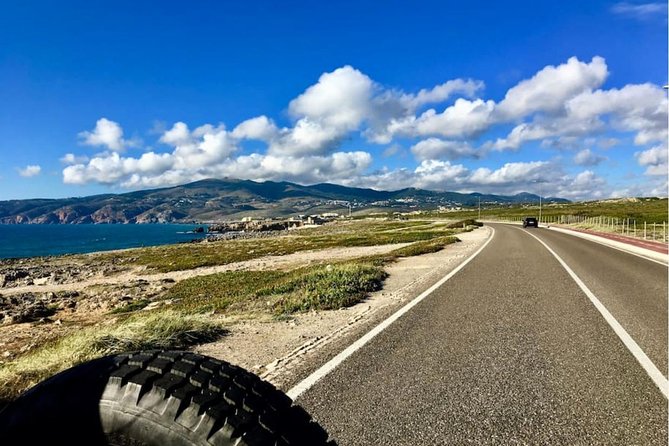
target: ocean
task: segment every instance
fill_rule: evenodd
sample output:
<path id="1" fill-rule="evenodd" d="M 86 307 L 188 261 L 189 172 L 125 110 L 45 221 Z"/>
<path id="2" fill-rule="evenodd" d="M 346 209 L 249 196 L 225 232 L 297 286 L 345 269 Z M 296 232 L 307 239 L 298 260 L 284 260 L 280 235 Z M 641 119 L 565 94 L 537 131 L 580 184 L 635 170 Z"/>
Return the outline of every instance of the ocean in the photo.
<path id="1" fill-rule="evenodd" d="M 205 237 L 207 233 L 192 233 L 199 225 L 190 224 L 92 224 L 70 225 L 6 225 L 0 224 L 0 259 L 9 258 L 42 256 L 83 253 L 137 247 L 170 244 L 188 241 Z"/>

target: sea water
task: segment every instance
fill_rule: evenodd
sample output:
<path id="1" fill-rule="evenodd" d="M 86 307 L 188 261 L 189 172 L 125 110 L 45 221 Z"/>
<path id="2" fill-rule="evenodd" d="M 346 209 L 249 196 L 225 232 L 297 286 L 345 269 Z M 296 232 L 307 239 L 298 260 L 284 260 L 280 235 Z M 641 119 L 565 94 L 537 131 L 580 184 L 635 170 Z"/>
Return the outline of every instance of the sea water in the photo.
<path id="1" fill-rule="evenodd" d="M 205 237 L 207 233 L 193 233 L 199 225 L 167 224 L 92 224 L 70 225 L 42 225 L 38 224 L 14 225 L 6 225 L 0 224 L 0 258 L 30 257 L 101 251 L 137 247 L 170 244 L 188 241 Z"/>

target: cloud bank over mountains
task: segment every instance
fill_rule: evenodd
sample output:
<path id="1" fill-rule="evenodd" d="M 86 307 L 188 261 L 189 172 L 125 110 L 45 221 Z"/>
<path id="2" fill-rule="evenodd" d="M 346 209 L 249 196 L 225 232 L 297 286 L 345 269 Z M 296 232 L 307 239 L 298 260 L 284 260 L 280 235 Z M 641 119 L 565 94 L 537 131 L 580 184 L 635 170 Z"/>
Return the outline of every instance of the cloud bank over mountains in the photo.
<path id="1" fill-rule="evenodd" d="M 500 101 L 484 98 L 485 82 L 471 79 L 455 79 L 412 93 L 381 85 L 356 68 L 347 65 L 324 74 L 288 104 L 289 126 L 280 125 L 270 116 L 254 116 L 229 128 L 224 124 L 207 124 L 192 128 L 185 122 L 176 122 L 158 137 L 159 149 L 142 148 L 142 141 L 136 138 L 126 139 L 120 124 L 104 117 L 98 120 L 93 130 L 79 132 L 80 143 L 102 151 L 95 154 L 64 154 L 63 182 L 70 184 L 98 183 L 133 188 L 168 186 L 208 178 L 230 177 L 257 180 L 287 180 L 306 184 L 327 182 L 384 189 L 396 189 L 410 186 L 436 190 L 473 191 L 507 193 L 529 190 L 539 191 L 542 183 L 550 184 L 551 194 L 577 199 L 606 197 L 615 194 L 667 195 L 667 97 L 661 87 L 651 84 L 630 84 L 620 88 L 602 89 L 610 71 L 601 56 L 585 62 L 573 57 L 558 66 L 548 66 L 509 89 Z M 631 138 L 634 149 L 629 151 L 629 160 L 645 168 L 647 186 L 639 190 L 615 191 L 592 169 L 609 161 L 606 150 L 620 150 L 620 135 Z M 525 151 L 529 152 L 524 161 L 499 162 L 505 154 Z M 409 156 L 392 167 L 378 167 L 392 158 L 407 155 L 400 147 L 407 146 Z M 347 149 L 353 141 L 360 141 L 360 149 Z M 141 153 L 129 155 L 131 148 Z M 565 157 L 565 149 L 574 152 Z"/>

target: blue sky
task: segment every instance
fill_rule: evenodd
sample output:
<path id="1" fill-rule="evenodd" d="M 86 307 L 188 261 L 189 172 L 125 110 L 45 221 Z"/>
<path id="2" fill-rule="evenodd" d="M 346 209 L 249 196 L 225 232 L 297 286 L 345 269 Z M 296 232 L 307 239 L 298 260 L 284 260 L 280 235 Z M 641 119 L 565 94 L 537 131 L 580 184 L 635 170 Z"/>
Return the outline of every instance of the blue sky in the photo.
<path id="1" fill-rule="evenodd" d="M 428 189 L 504 193 L 525 191 L 577 199 L 667 194 L 667 98 L 661 87 L 667 83 L 667 3 L 576 1 L 455 2 L 443 1 L 238 2 L 216 1 L 180 2 L 47 2 L 27 1 L 3 3 L 0 15 L 0 199 L 77 196 L 173 185 L 209 177 L 234 177 L 261 180 L 288 180 L 306 184 L 325 182 L 382 189 L 414 186 Z"/>

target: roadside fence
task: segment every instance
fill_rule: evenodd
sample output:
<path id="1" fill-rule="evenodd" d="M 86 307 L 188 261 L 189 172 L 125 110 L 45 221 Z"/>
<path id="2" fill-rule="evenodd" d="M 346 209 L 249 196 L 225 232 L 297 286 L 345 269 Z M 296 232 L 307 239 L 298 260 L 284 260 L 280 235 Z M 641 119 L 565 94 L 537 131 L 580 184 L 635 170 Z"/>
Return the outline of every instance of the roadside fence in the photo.
<path id="1" fill-rule="evenodd" d="M 602 216 L 594 217 L 589 217 L 574 215 L 548 215 L 541 217 L 540 223 L 547 224 L 555 224 L 572 225 L 581 228 L 604 232 L 615 233 L 647 240 L 659 241 L 667 243 L 669 240 L 668 234 L 669 226 L 666 221 L 661 223 L 641 221 L 630 218 L 622 218 Z M 512 217 L 506 219 L 500 218 L 500 220 L 521 221 L 523 217 Z"/>

